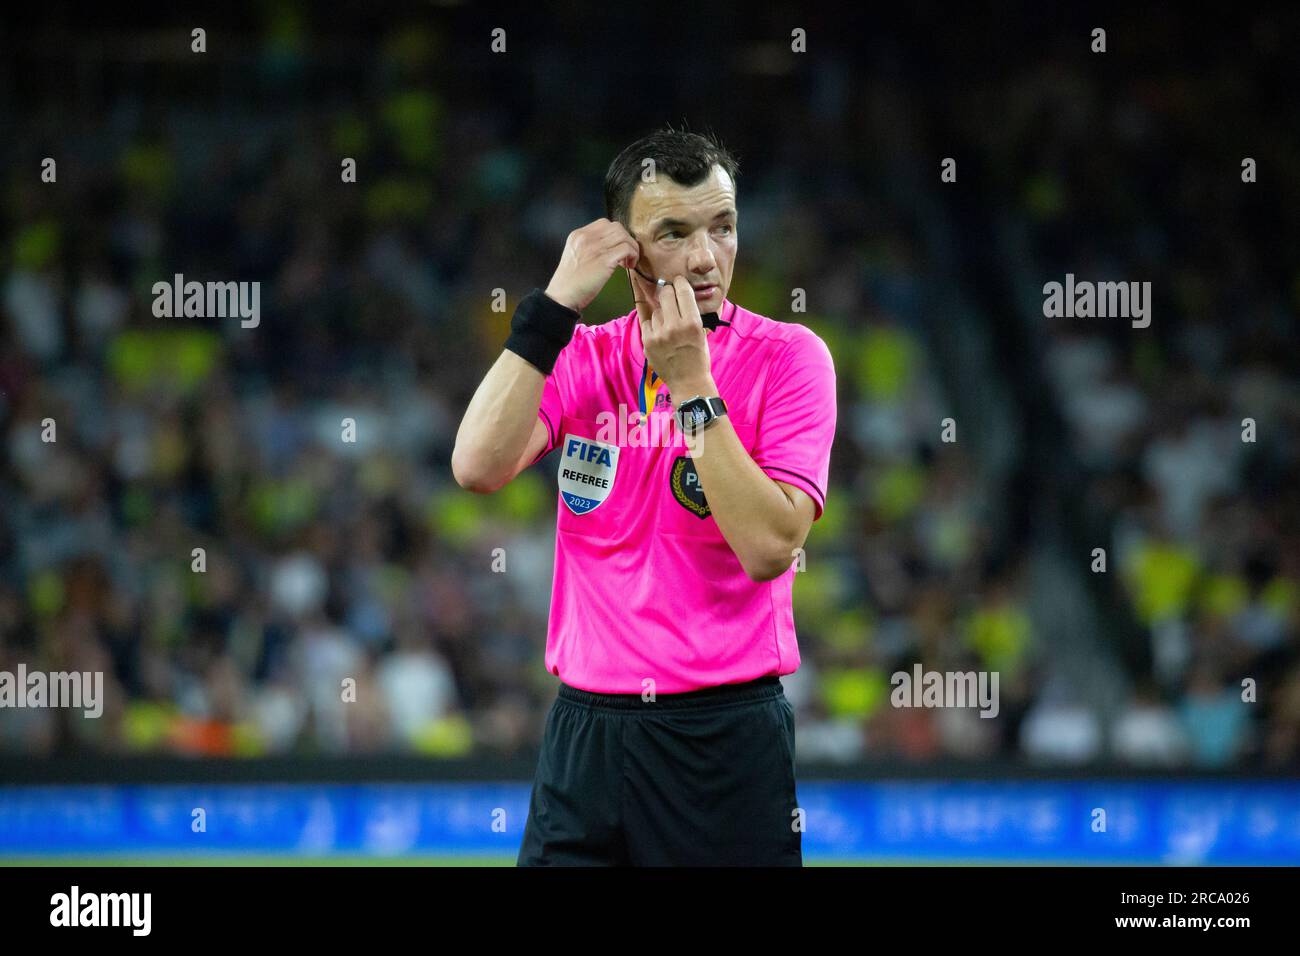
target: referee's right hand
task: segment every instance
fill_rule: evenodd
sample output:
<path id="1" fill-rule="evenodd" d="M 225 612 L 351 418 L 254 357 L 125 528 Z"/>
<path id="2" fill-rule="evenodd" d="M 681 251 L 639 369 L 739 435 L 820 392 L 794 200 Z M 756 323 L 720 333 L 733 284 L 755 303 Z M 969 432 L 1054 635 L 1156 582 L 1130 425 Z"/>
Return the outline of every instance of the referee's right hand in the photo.
<path id="1" fill-rule="evenodd" d="M 640 249 L 638 244 L 621 223 L 602 218 L 569 233 L 561 260 L 545 291 L 546 296 L 579 313 L 596 297 L 618 267 L 633 268 L 640 259 Z"/>

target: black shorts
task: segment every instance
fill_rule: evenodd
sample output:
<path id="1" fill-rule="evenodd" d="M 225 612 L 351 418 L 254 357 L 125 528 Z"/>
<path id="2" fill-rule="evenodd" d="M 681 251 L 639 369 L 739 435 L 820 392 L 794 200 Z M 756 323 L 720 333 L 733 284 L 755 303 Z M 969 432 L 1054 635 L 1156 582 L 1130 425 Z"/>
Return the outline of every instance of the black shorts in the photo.
<path id="1" fill-rule="evenodd" d="M 802 818 L 795 795 L 793 710 L 776 676 L 643 701 L 640 695 L 595 695 L 563 684 L 548 715 L 518 865 L 695 865 L 801 866 Z"/>

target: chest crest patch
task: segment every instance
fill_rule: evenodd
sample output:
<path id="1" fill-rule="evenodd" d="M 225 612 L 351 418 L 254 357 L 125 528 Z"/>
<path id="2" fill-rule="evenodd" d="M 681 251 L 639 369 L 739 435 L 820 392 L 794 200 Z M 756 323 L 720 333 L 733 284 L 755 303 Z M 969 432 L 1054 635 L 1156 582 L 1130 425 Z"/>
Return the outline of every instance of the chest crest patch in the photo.
<path id="1" fill-rule="evenodd" d="M 677 456 L 669 473 L 670 489 L 675 500 L 683 507 L 702 520 L 712 513 L 703 492 L 694 462 L 689 456 Z"/>

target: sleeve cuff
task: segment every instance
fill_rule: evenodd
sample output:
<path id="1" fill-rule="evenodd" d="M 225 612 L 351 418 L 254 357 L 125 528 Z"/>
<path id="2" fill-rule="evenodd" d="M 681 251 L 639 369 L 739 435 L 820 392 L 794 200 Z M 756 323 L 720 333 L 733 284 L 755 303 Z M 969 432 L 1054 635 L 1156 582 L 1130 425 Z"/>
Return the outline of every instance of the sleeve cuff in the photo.
<path id="1" fill-rule="evenodd" d="M 810 496 L 814 503 L 815 509 L 814 522 L 818 519 L 824 511 L 825 495 L 821 488 L 814 482 L 801 473 L 777 466 L 762 465 L 762 469 L 769 478 L 798 487 Z"/>
<path id="2" fill-rule="evenodd" d="M 539 407 L 539 416 L 543 421 L 547 429 L 548 443 L 546 447 L 536 456 L 530 464 L 535 464 L 548 454 L 555 446 L 557 441 L 553 424 L 552 423 L 544 408 Z"/>

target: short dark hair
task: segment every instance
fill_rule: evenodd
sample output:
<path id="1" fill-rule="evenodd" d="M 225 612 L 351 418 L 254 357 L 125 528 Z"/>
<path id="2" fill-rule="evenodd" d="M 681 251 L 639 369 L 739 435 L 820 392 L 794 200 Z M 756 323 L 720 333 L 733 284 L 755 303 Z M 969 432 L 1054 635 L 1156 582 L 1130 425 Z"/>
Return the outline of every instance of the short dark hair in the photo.
<path id="1" fill-rule="evenodd" d="M 612 162 L 605 176 L 604 195 L 607 218 L 626 224 L 632 197 L 640 181 L 646 159 L 654 160 L 655 175 L 666 175 L 678 184 L 689 187 L 697 185 L 709 175 L 715 165 L 721 167 L 735 183 L 739 167 L 736 159 L 711 132 L 699 133 L 675 129 L 670 125 L 641 138 L 624 149 Z"/>

